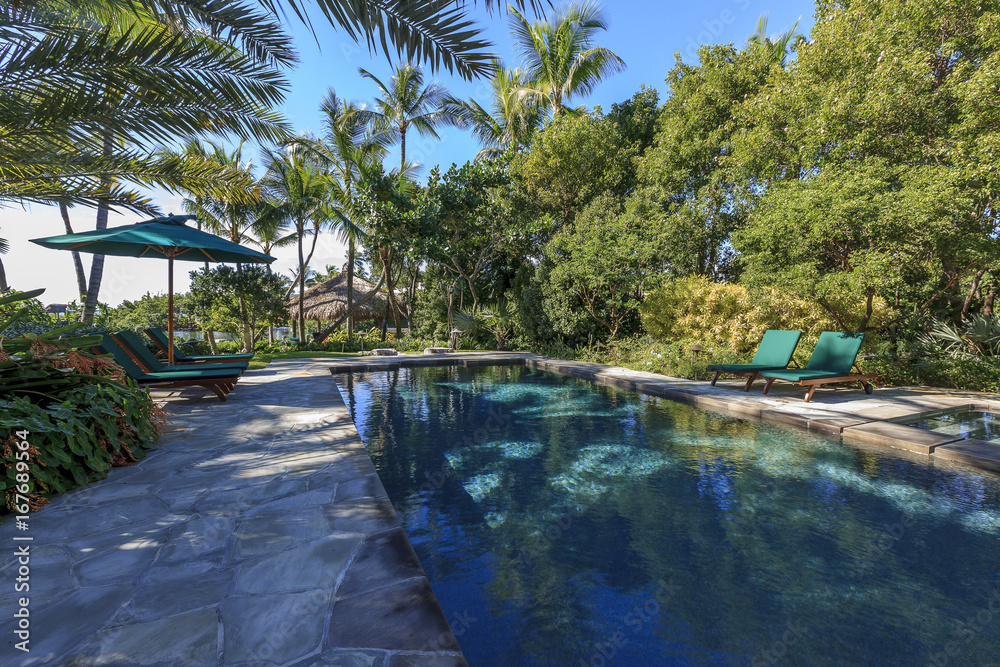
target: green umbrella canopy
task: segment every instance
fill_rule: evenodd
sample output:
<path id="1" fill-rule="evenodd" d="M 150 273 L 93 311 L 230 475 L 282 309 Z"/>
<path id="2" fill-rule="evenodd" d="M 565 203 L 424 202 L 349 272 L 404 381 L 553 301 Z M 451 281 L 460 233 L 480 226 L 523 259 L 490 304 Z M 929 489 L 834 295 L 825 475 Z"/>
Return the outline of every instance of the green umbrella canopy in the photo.
<path id="1" fill-rule="evenodd" d="M 39 245 L 53 249 L 82 251 L 95 254 L 168 259 L 202 262 L 267 263 L 273 262 L 275 258 L 252 249 L 244 247 L 209 233 L 185 225 L 185 221 L 195 219 L 194 215 L 174 215 L 123 226 L 30 240 Z"/>
<path id="2" fill-rule="evenodd" d="M 173 260 L 206 262 L 259 263 L 272 263 L 275 258 L 200 230 L 186 226 L 184 222 L 197 218 L 193 215 L 171 215 L 125 226 L 30 240 L 48 249 L 73 250 L 102 255 L 161 258 L 168 260 L 168 339 L 173 342 Z M 170 365 L 174 365 L 174 348 L 172 344 L 168 348 L 168 360 Z"/>

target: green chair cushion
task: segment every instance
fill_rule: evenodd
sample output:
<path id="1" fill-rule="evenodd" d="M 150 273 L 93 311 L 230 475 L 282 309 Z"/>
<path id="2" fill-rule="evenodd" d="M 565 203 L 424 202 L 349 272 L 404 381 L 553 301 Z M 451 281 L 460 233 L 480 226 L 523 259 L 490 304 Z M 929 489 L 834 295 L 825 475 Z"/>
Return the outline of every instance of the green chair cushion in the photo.
<path id="1" fill-rule="evenodd" d="M 756 371 L 768 369 L 781 369 L 787 367 L 801 336 L 801 331 L 767 330 L 764 335 L 751 363 L 735 364 L 716 364 L 707 366 L 709 371 L 717 371 L 729 373 L 738 373 Z"/>
<path id="2" fill-rule="evenodd" d="M 116 363 L 124 369 L 127 376 L 136 381 L 145 383 L 203 379 L 208 380 L 239 380 L 239 372 L 229 369 L 197 371 L 174 371 L 166 373 L 145 373 L 131 358 L 110 336 L 104 335 L 101 343 L 98 347 L 103 353 L 111 353 Z"/>
<path id="3" fill-rule="evenodd" d="M 189 366 L 165 364 L 148 349 L 138 335 L 129 330 L 122 330 L 114 333 L 135 355 L 139 357 L 146 366 L 156 372 L 173 372 L 190 370 Z M 239 373 L 248 369 L 248 363 L 219 364 L 213 367 L 217 370 L 225 369 Z"/>
<path id="4" fill-rule="evenodd" d="M 812 379 L 820 379 L 826 377 L 841 377 L 850 374 L 846 373 L 819 370 L 797 369 L 778 369 L 760 372 L 761 377 L 766 378 L 781 379 L 794 382 Z"/>
<path id="5" fill-rule="evenodd" d="M 235 362 L 248 361 L 254 357 L 254 353 L 242 353 L 222 355 L 186 355 L 174 344 L 174 356 L 175 360 L 184 361 L 210 361 L 223 360 Z M 158 328 L 152 327 L 145 329 L 146 334 L 165 352 L 167 348 L 167 336 Z"/>
<path id="6" fill-rule="evenodd" d="M 753 364 L 758 364 L 775 368 L 785 368 L 790 361 L 801 336 L 802 331 L 772 330 L 767 330 L 764 335 L 752 361 Z"/>
<path id="7" fill-rule="evenodd" d="M 804 370 L 813 370 L 829 372 L 834 375 L 848 375 L 852 373 L 852 368 L 864 338 L 864 333 L 847 333 L 826 331 L 821 333 L 816 346 Z"/>

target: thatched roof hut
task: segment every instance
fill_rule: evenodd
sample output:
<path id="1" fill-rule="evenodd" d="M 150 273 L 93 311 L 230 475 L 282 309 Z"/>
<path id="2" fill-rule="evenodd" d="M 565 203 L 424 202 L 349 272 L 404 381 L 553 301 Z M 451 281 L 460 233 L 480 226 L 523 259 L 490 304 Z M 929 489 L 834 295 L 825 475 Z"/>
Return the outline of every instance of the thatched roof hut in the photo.
<path id="1" fill-rule="evenodd" d="M 339 318 L 347 309 L 347 274 L 344 270 L 336 277 L 313 287 L 305 291 L 303 305 L 306 320 L 333 320 Z M 385 313 L 386 305 L 385 291 L 381 290 L 355 311 L 354 320 L 381 319 Z M 352 303 L 357 303 L 376 286 L 355 275 Z M 298 296 L 297 291 L 289 297 L 288 313 L 293 320 L 298 318 Z"/>

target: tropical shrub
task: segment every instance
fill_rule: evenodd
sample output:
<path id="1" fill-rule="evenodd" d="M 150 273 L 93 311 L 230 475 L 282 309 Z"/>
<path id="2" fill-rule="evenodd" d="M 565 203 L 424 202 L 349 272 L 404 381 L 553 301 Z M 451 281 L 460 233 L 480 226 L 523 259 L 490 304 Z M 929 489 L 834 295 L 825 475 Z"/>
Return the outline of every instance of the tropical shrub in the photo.
<path id="1" fill-rule="evenodd" d="M 88 350 L 101 339 L 95 335 L 67 337 L 79 325 L 73 324 L 45 333 L 6 337 L 29 309 L 20 309 L 0 324 L 0 454 L 7 472 L 0 481 L 5 507 L 21 513 L 41 507 L 50 495 L 104 477 L 112 465 L 126 465 L 142 457 L 144 448 L 151 446 L 164 425 L 165 415 L 115 363 Z M 0 298 L 0 307 L 38 295 L 42 290 Z"/>
<path id="2" fill-rule="evenodd" d="M 766 329 L 802 330 L 804 334 L 799 350 L 809 350 L 823 330 L 851 330 L 851 324 L 860 322 L 861 313 L 857 313 L 843 325 L 834 321 L 828 310 L 818 304 L 766 289 L 751 291 L 739 285 L 713 282 L 699 275 L 674 280 L 648 296 L 642 307 L 644 325 L 653 338 L 666 342 L 689 339 L 707 347 L 724 347 L 740 355 L 755 350 Z M 889 319 L 891 312 L 884 302 L 874 299 L 871 324 L 876 325 Z"/>

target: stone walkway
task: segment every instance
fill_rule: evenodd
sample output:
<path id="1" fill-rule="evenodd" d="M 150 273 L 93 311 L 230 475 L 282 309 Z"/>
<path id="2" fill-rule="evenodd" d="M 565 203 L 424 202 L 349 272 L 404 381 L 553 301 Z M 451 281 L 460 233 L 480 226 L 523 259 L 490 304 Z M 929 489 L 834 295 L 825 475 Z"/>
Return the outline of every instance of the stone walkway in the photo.
<path id="1" fill-rule="evenodd" d="M 11 516 L 0 526 L 0 608 L 6 629 L 0 647 L 0 665 L 18 665 L 311 665 L 385 667 L 465 665 L 463 657 L 337 390 L 327 362 L 292 360 L 275 362 L 262 371 L 248 372 L 225 403 L 197 389 L 187 389 L 168 400 L 173 426 L 157 448 L 135 466 L 113 469 L 109 478 L 59 496 L 29 519 L 29 531 L 16 531 Z M 30 536 L 30 654 L 16 650 L 11 625 L 19 594 L 13 591 L 17 570 L 13 536 Z"/>
<path id="2" fill-rule="evenodd" d="M 135 665 L 360 666 L 373 667 L 465 665 L 464 659 L 337 390 L 330 371 L 391 369 L 406 365 L 462 365 L 519 364 L 684 401 L 709 410 L 785 423 L 867 446 L 890 446 L 928 456 L 1000 470 L 1000 446 L 925 432 L 886 421 L 905 415 L 965 405 L 1000 411 L 995 395 L 913 389 L 878 390 L 870 397 L 851 385 L 820 389 L 807 405 L 799 388 L 777 385 L 768 396 L 740 391 L 743 381 L 720 382 L 718 386 L 606 366 L 513 353 L 410 356 L 276 361 L 262 371 L 249 371 L 225 403 L 197 389 L 153 394 L 167 401 L 173 427 L 155 450 L 135 466 L 114 469 L 109 478 L 59 496 L 29 519 L 30 530 L 20 533 L 9 516 L 0 529 L 0 614 L 11 620 L 21 594 L 13 591 L 17 570 L 13 537 L 30 536 L 30 654 L 15 650 L 16 637 L 7 632 L 0 644 L 0 665 Z"/>

